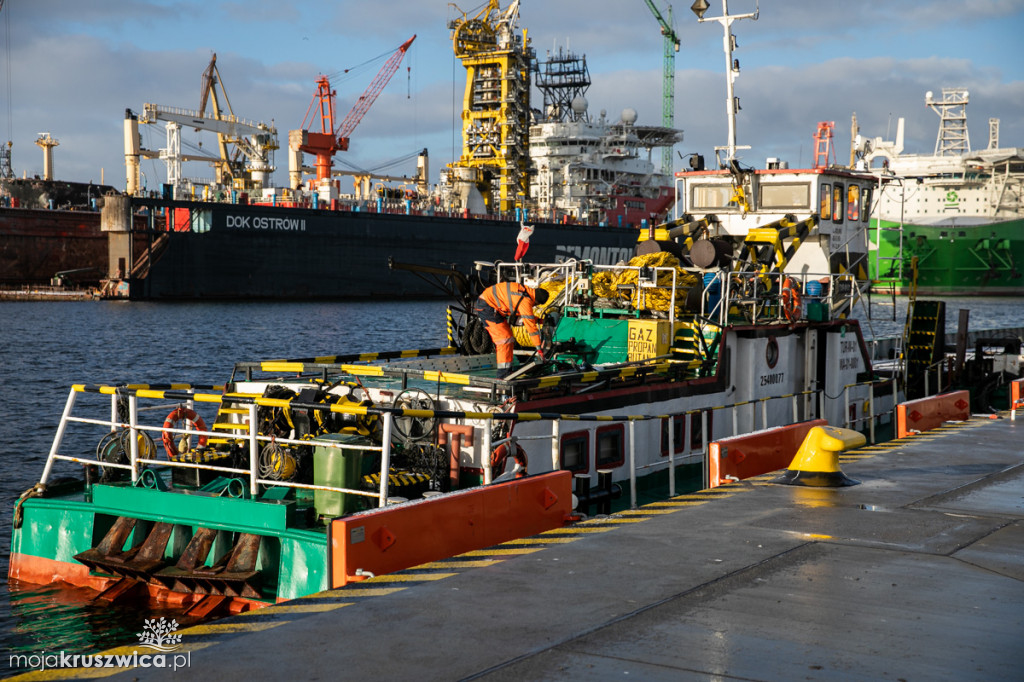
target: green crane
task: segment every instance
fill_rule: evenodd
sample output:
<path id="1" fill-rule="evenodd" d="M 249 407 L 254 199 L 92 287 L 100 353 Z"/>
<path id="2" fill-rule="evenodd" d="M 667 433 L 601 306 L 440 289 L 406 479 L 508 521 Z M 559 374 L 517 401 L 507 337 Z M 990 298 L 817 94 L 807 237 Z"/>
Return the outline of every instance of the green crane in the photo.
<path id="1" fill-rule="evenodd" d="M 664 38 L 663 81 L 663 125 L 668 128 L 674 128 L 674 95 L 675 53 L 679 51 L 680 41 L 671 25 L 672 13 L 671 5 L 667 6 L 668 21 L 664 18 L 652 0 L 644 0 L 659 24 Z M 671 174 L 673 166 L 673 150 L 671 146 L 663 147 L 662 166 L 662 172 Z"/>

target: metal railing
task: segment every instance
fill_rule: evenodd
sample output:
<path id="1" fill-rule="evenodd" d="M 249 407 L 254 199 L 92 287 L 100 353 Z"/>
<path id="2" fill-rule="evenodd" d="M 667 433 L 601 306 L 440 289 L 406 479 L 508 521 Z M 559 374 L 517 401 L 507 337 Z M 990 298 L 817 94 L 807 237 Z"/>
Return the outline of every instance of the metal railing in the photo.
<path id="1" fill-rule="evenodd" d="M 261 435 L 257 430 L 259 422 L 257 415 L 258 405 L 254 402 L 247 406 L 247 424 L 237 425 L 248 429 L 248 433 L 228 436 L 232 440 L 248 442 L 249 469 L 139 456 L 140 434 L 165 433 L 204 437 L 225 438 L 224 433 L 159 426 L 148 426 L 139 423 L 138 394 L 134 392 L 123 395 L 111 394 L 111 419 L 101 419 L 72 416 L 78 393 L 87 391 L 74 386 L 70 392 L 39 483 L 46 484 L 56 461 L 67 461 L 79 464 L 128 470 L 133 485 L 139 482 L 143 468 L 149 465 L 211 471 L 248 477 L 250 495 L 255 498 L 259 493 L 259 486 L 305 489 L 342 493 L 377 498 L 380 508 L 388 504 L 389 471 L 391 451 L 392 414 L 386 411 L 382 416 L 382 446 L 365 446 L 313 439 L 300 440 Z M 381 472 L 378 492 L 347 488 L 297 483 L 282 480 L 261 478 L 259 474 L 260 442 L 350 450 L 381 451 Z M 123 464 L 84 457 L 58 454 L 70 423 L 89 424 L 106 427 L 111 431 L 126 429 L 129 434 L 129 464 Z M 118 420 L 118 399 L 126 399 L 128 407 L 128 422 Z M 209 401 L 217 396 L 201 396 Z M 188 404 L 176 400 L 173 404 Z"/>
<path id="2" fill-rule="evenodd" d="M 349 414 L 378 413 L 382 420 L 381 445 L 342 444 L 329 440 L 284 438 L 258 434 L 258 411 L 260 405 L 282 406 L 277 399 L 255 398 L 245 403 L 244 421 L 233 426 L 247 432 L 231 434 L 193 429 L 142 425 L 139 420 L 139 412 L 160 409 L 159 405 L 139 408 L 139 398 L 158 399 L 192 408 L 194 402 L 218 403 L 224 400 L 243 402 L 234 397 L 178 391 L 166 398 L 162 392 L 143 388 L 119 389 L 108 387 L 93 390 L 77 384 L 69 393 L 40 481 L 46 483 L 56 461 L 128 470 L 133 484 L 138 483 L 145 468 L 150 465 L 212 471 L 247 478 L 250 496 L 257 497 L 260 486 L 318 490 L 376 498 L 380 507 L 387 506 L 393 422 L 395 416 L 485 420 L 481 449 L 484 458 L 489 458 L 493 449 L 507 442 L 513 446 L 519 441 L 550 440 L 551 469 L 561 470 L 561 422 L 629 422 L 628 464 L 631 508 L 637 508 L 637 475 L 668 468 L 670 498 L 676 495 L 676 467 L 701 461 L 704 480 L 708 477 L 709 427 L 710 416 L 717 411 L 730 410 L 733 436 L 756 431 L 759 411 L 762 430 L 769 428 L 769 403 L 782 400 L 791 402 L 791 423 L 824 416 L 827 395 L 822 389 L 770 396 L 723 405 L 704 406 L 672 414 L 623 415 L 558 415 L 539 413 L 508 413 L 407 410 L 395 408 L 349 408 L 345 406 L 303 405 L 303 409 L 318 409 Z M 376 492 L 341 487 L 298 483 L 260 477 L 260 444 L 272 443 L 314 447 L 381 452 L 380 484 Z M 174 460 L 159 460 L 140 452 L 140 435 L 151 433 L 219 438 L 248 444 L 249 468 L 243 468 Z M 112 432 L 119 429 L 128 431 L 128 464 L 60 454 L 68 426 L 73 423 L 89 424 L 105 427 Z M 637 464 L 636 421 L 668 421 L 666 458 L 641 465 Z M 489 425 L 494 419 L 529 422 L 551 421 L 551 434 L 514 435 L 494 442 Z M 108 393 L 110 397 L 110 417 L 106 419 L 71 416 L 80 393 Z M 874 396 L 869 396 L 871 410 L 868 415 L 850 420 L 848 407 L 860 398 L 851 396 L 851 389 L 875 386 L 872 381 L 843 386 L 844 425 L 848 428 L 868 420 L 871 442 L 875 442 L 875 420 L 887 412 L 876 412 Z M 700 415 L 700 449 L 696 451 L 692 430 L 684 450 L 676 452 L 674 419 L 684 418 L 692 424 L 695 415 Z M 741 409 L 750 406 L 750 428 L 740 428 Z M 483 466 L 483 484 L 492 483 L 494 476 L 488 459 Z M 128 420 L 119 417 L 118 401 L 127 402 Z M 897 404 L 896 382 L 892 382 L 894 412 Z M 587 465 L 595 452 L 588 448 Z M 660 434 L 656 434 L 651 443 L 660 443 Z"/>

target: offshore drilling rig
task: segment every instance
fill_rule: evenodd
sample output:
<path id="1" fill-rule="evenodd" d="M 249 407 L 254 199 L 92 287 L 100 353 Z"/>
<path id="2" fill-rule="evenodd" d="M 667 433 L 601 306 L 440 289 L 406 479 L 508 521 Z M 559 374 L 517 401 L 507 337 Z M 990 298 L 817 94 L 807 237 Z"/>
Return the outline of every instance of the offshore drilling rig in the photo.
<path id="1" fill-rule="evenodd" d="M 449 22 L 455 55 L 466 69 L 466 85 L 462 110 L 462 149 L 460 158 L 447 167 L 441 178 L 450 202 L 472 213 L 504 213 L 523 206 L 528 194 L 530 83 L 531 65 L 536 55 L 524 31 L 518 32 L 519 0 L 514 0 L 505 11 L 500 9 L 499 0 L 489 0 L 484 8 L 472 17 L 462 12 L 462 17 Z"/>

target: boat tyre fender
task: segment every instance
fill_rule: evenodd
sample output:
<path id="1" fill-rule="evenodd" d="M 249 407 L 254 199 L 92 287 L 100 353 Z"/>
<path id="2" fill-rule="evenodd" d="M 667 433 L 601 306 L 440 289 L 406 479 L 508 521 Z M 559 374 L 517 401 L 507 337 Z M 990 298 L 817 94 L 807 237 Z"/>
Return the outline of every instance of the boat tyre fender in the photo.
<path id="1" fill-rule="evenodd" d="M 494 345 L 483 321 L 475 315 L 471 315 L 467 318 L 462 340 L 463 349 L 466 354 L 473 355 L 485 354 L 494 351 Z"/>
<path id="2" fill-rule="evenodd" d="M 515 474 L 515 478 L 522 478 L 527 476 L 528 460 L 527 454 L 523 447 L 517 443 L 513 444 L 507 442 L 498 446 L 492 451 L 490 462 L 492 474 L 495 479 L 504 474 L 508 458 L 511 454 L 520 468 Z"/>
<path id="3" fill-rule="evenodd" d="M 187 421 L 200 431 L 206 431 L 207 427 L 203 419 L 193 410 L 187 407 L 179 406 L 168 414 L 163 425 L 164 429 L 176 428 L 176 422 Z M 165 430 L 162 435 L 163 446 L 169 460 L 175 461 L 180 454 L 175 441 L 175 434 Z M 199 447 L 204 447 L 207 443 L 207 436 L 201 435 L 198 442 Z"/>
<path id="4" fill-rule="evenodd" d="M 798 285 L 792 278 L 786 277 L 783 282 L 781 291 L 780 302 L 787 321 L 794 322 L 800 318 L 801 314 L 801 298 Z"/>

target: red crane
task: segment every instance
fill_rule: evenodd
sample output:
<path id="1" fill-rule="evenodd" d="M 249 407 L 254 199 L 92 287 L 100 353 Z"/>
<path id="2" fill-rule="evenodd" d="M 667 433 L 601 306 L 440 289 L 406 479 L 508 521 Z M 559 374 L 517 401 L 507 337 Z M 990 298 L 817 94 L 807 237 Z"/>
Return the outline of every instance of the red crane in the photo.
<path id="1" fill-rule="evenodd" d="M 396 50 L 382 67 L 374 79 L 339 125 L 335 127 L 334 98 L 336 94 L 331 88 L 328 77 L 322 76 L 317 79 L 317 88 L 303 124 L 305 143 L 300 146 L 301 151 L 316 155 L 316 176 L 318 181 L 330 178 L 332 173 L 332 159 L 335 152 L 347 150 L 349 146 L 349 137 L 397 70 L 406 52 L 417 36 L 413 35 Z M 320 121 L 320 132 L 314 132 L 309 130 L 318 114 Z"/>

